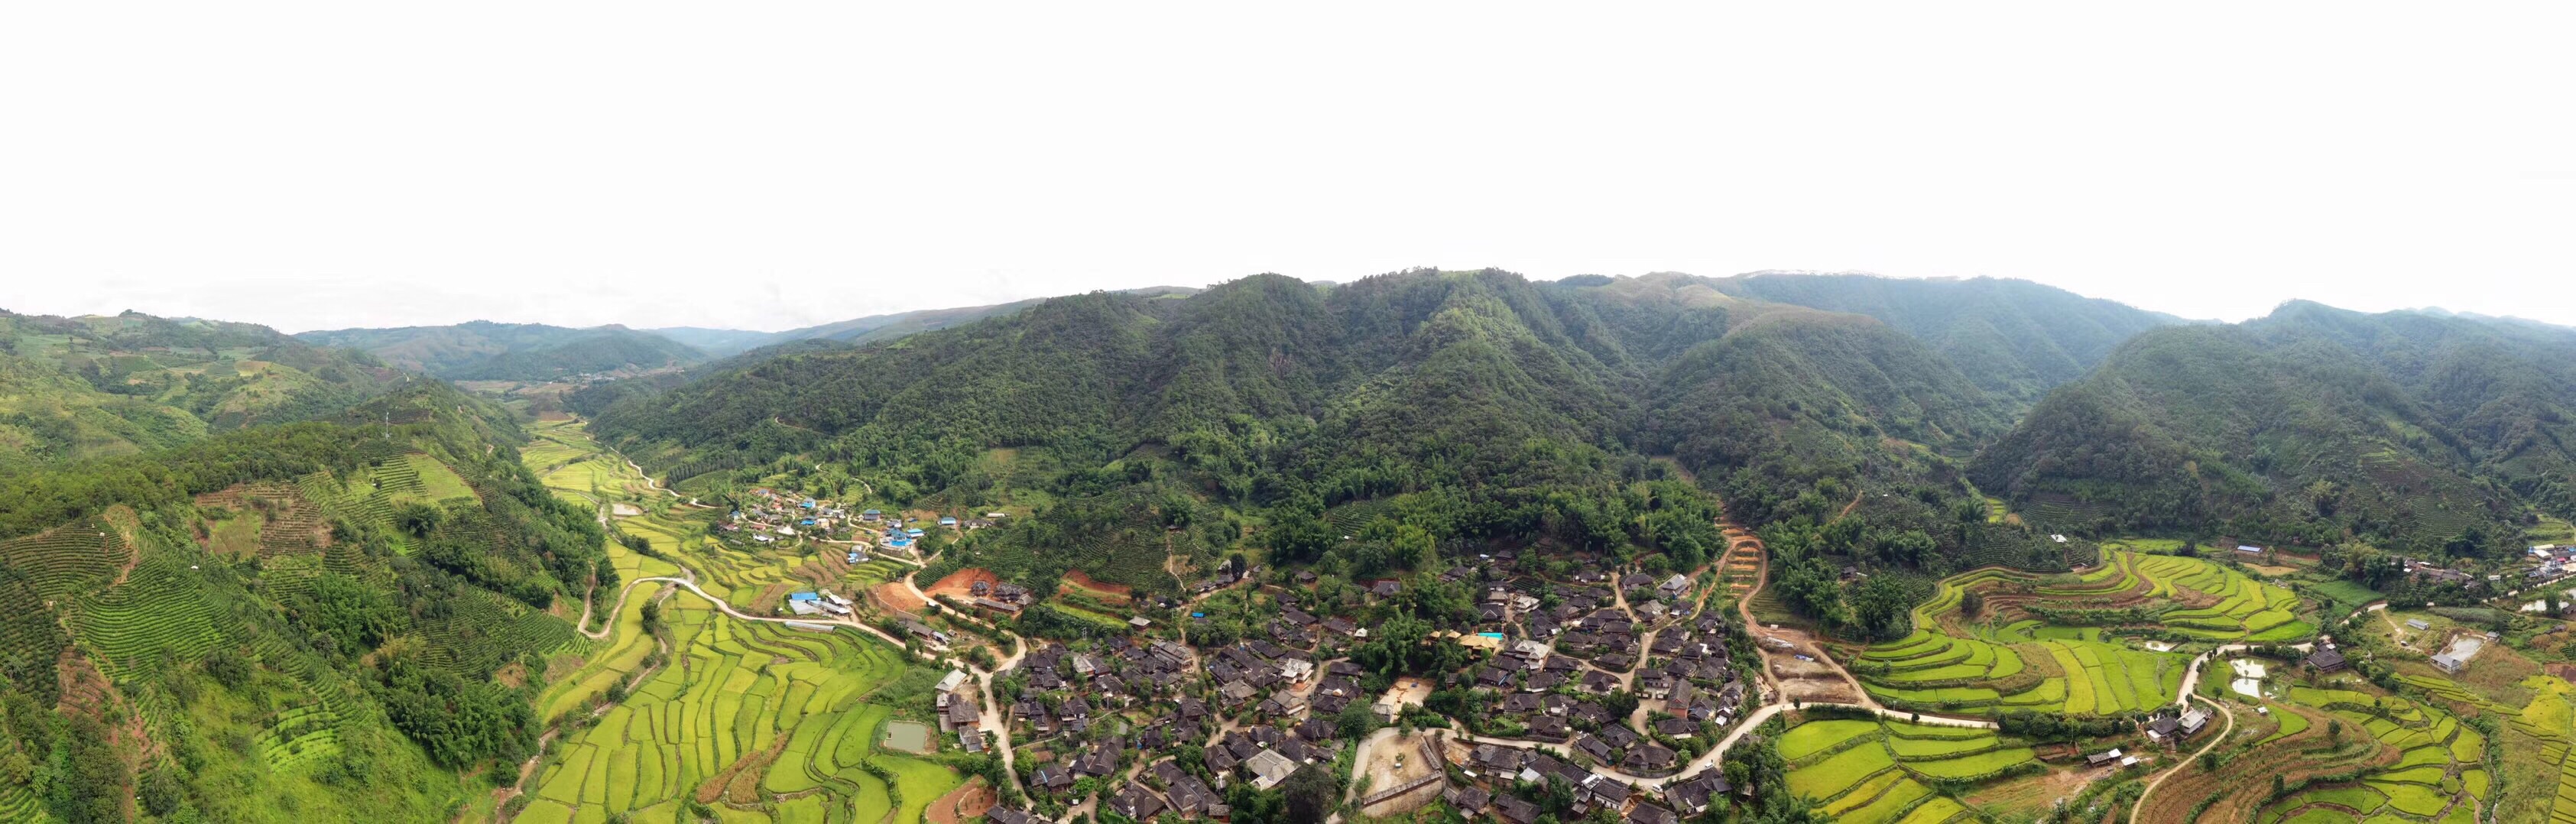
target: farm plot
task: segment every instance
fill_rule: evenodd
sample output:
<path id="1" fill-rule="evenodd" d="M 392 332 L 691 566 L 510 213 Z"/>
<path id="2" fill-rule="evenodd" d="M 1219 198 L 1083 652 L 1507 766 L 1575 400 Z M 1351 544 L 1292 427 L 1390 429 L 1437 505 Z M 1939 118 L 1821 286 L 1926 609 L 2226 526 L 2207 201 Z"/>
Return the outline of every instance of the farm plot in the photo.
<path id="1" fill-rule="evenodd" d="M 2035 752 L 1982 729 L 1920 726 L 1900 722 L 1842 719 L 1811 721 L 1790 729 L 1781 737 L 1780 752 L 1792 765 L 1787 779 L 1792 790 L 1817 802 L 1827 815 L 1842 822 L 1940 821 L 1969 810 L 1964 806 L 1933 808 L 1933 803 L 1957 803 L 1936 794 L 1933 785 L 1945 781 L 1981 782 L 2001 779 L 2035 762 Z"/>
<path id="2" fill-rule="evenodd" d="M 1986 567 L 1946 579 L 1914 613 L 1917 630 L 1906 638 L 1861 649 L 1848 667 L 1873 697 L 1894 706 L 1936 712 L 1982 714 L 2019 710 L 2108 715 L 2140 711 L 2173 702 L 2178 694 L 2187 657 L 2135 648 L 2115 636 L 2121 627 L 2153 628 L 2219 641 L 2283 641 L 2313 636 L 2313 625 L 2297 617 L 2302 602 L 2289 591 L 2199 559 L 2114 550 L 2099 565 L 2077 572 L 2042 574 Z M 1986 606 L 1979 615 L 1967 616 L 1959 609 L 1969 591 L 1979 592 Z"/>
<path id="3" fill-rule="evenodd" d="M 877 688 L 901 678 L 911 664 L 906 652 L 852 630 L 816 634 L 732 619 L 683 589 L 662 602 L 669 653 L 659 665 L 646 666 L 659 642 L 643 633 L 641 610 L 660 588 L 640 585 L 610 620 L 614 631 L 604 642 L 570 637 L 565 647 L 581 653 L 577 668 L 556 678 L 538 703 L 545 717 L 597 712 L 596 722 L 572 734 L 533 784 L 535 800 L 521 820 L 602 821 L 625 815 L 639 821 L 669 819 L 687 797 L 713 805 L 729 820 L 764 820 L 744 810 L 770 808 L 778 821 L 844 821 L 916 824 L 928 803 L 960 782 L 946 766 L 881 752 L 874 743 L 895 709 L 867 702 Z M 707 573 L 711 594 L 750 593 L 786 577 L 785 562 L 730 550 L 705 538 L 703 510 L 680 508 L 638 493 L 642 478 L 591 442 L 577 425 L 539 425 L 540 440 L 522 456 L 561 497 L 589 502 L 635 501 L 646 514 L 618 520 L 620 528 Z M 607 551 L 622 575 L 672 574 L 677 566 L 612 545 Z M 870 768 L 895 776 L 906 804 L 896 811 L 887 785 Z M 600 698 L 622 683 L 629 690 L 624 701 L 608 706 Z M 599 609 L 616 602 L 613 594 L 602 593 Z"/>
<path id="4" fill-rule="evenodd" d="M 900 675 L 906 665 L 902 652 L 854 632 L 799 633 L 727 618 L 684 593 L 668 603 L 674 652 L 671 663 L 649 673 L 630 695 L 573 739 L 567 755 L 543 774 L 538 795 L 570 805 L 581 818 L 626 813 L 678 800 L 687 793 L 718 793 L 730 802 L 756 804 L 782 796 L 821 797 L 819 810 L 838 820 L 884 796 L 880 784 L 858 765 L 865 759 L 897 775 L 908 800 L 901 823 L 916 821 L 922 805 L 957 783 L 957 776 L 940 765 L 878 754 L 870 742 L 892 710 L 865 702 L 869 692 Z M 629 673 L 608 668 L 619 679 Z"/>
<path id="5" fill-rule="evenodd" d="M 2156 796 L 2149 814 L 2180 812 L 2179 807 L 2215 797 L 2207 813 L 2214 816 L 2250 816 L 2259 822 L 2336 820 L 2409 821 L 2447 820 L 2445 811 L 2490 803 L 2482 737 L 2442 710 L 2399 697 L 2352 689 L 2293 687 L 2289 703 L 2271 705 L 2284 720 L 2282 730 L 2257 742 L 2214 776 L 2190 765 L 2172 778 L 2173 796 Z M 2270 772 L 2295 781 L 2315 776 L 2335 779 L 2266 803 L 2269 788 L 2250 786 L 2240 776 Z M 2338 737 L 2326 731 L 2331 723 L 2346 731 Z M 2293 729 L 2290 717 L 2309 722 Z"/>

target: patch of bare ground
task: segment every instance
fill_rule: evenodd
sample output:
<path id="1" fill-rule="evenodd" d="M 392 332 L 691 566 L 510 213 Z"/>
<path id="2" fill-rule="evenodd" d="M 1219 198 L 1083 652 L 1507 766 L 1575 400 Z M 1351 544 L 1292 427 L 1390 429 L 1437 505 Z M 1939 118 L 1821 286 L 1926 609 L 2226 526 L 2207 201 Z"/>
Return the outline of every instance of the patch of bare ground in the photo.
<path id="1" fill-rule="evenodd" d="M 980 776 L 969 779 L 965 784 L 935 800 L 924 810 L 924 817 L 932 824 L 956 824 L 960 821 L 972 821 L 982 816 L 995 802 L 995 795 Z"/>
<path id="2" fill-rule="evenodd" d="M 786 745 L 789 735 L 775 735 L 770 746 L 762 751 L 745 755 L 701 783 L 694 796 L 698 802 L 711 804 L 721 800 L 732 805 L 753 805 L 759 802 L 760 785 L 766 771 Z"/>
<path id="3" fill-rule="evenodd" d="M 957 570 L 924 589 L 925 593 L 934 596 L 946 596 L 963 601 L 973 598 L 972 585 L 980 580 L 990 586 L 1000 583 L 999 576 L 988 570 L 970 567 Z"/>
<path id="4" fill-rule="evenodd" d="M 1811 633 L 1799 628 L 1784 626 L 1777 629 L 1764 628 L 1757 631 L 1757 642 L 1769 671 L 1781 689 L 1784 698 L 1793 701 L 1857 704 L 1865 703 L 1861 690 L 1840 672 L 1822 660 L 1819 645 Z M 1761 639 L 1773 639 L 1787 643 L 1786 647 Z M 1801 654 L 1809 660 L 1800 660 Z"/>
<path id="5" fill-rule="evenodd" d="M 1116 605 L 1122 604 L 1131 598 L 1132 588 L 1123 584 L 1111 584 L 1098 581 L 1079 570 L 1069 570 L 1066 574 L 1064 582 L 1092 592 L 1102 597 L 1103 601 Z"/>
<path id="6" fill-rule="evenodd" d="M 764 586 L 744 611 L 748 614 L 765 615 L 774 612 L 792 587 L 789 583 L 773 582 Z"/>
<path id="7" fill-rule="evenodd" d="M 893 611 L 916 614 L 926 606 L 926 602 L 913 595 L 911 591 L 898 582 L 877 585 L 870 590 L 871 597 L 885 607 Z"/>
<path id="8" fill-rule="evenodd" d="M 562 655 L 548 661 L 545 674 L 545 682 L 550 683 L 558 682 L 576 672 L 586 665 L 586 658 L 578 655 Z"/>
<path id="9" fill-rule="evenodd" d="M 162 747 L 150 737 L 141 715 L 125 704 L 123 695 L 89 660 L 66 647 L 57 660 L 57 674 L 60 690 L 59 709 L 106 723 L 111 718 L 121 719 L 107 726 L 111 746 L 130 770 L 143 769 L 163 758 Z M 133 812 L 129 803 L 128 816 Z"/>
<path id="10" fill-rule="evenodd" d="M 1979 810 L 2045 813 L 2058 799 L 2070 798 L 2081 792 L 2090 782 L 2108 773 L 2108 769 L 2054 768 L 2045 772 L 1983 786 L 1964 796 L 1963 800 Z"/>
<path id="11" fill-rule="evenodd" d="M 1423 744 L 1428 735 L 1423 733 L 1394 736 L 1371 749 L 1368 762 L 1363 767 L 1371 793 L 1386 791 L 1432 775 L 1438 767 L 1423 757 Z M 1436 792 L 1422 791 L 1386 800 L 1369 808 L 1365 813 L 1378 816 L 1395 815 L 1418 808 L 1437 796 Z"/>

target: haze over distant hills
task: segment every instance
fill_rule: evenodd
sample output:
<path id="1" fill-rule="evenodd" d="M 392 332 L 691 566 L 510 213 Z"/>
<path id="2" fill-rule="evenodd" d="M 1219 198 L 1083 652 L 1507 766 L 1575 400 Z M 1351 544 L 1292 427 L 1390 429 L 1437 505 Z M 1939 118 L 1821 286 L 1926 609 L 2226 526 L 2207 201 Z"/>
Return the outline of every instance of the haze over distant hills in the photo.
<path id="1" fill-rule="evenodd" d="M 995 316 L 1016 313 L 1047 299 L 1034 298 L 1002 304 L 918 310 L 870 316 L 777 332 L 763 332 L 692 327 L 671 327 L 648 330 L 720 357 L 732 355 L 763 347 L 801 341 L 828 341 L 856 344 L 896 338 L 917 332 L 945 328 Z M 1148 296 L 1185 295 L 1199 290 L 1188 287 L 1147 287 L 1117 291 Z"/>
<path id="2" fill-rule="evenodd" d="M 444 378 L 464 380 L 547 380 L 583 374 L 628 370 L 647 371 L 704 361 L 706 354 L 668 337 L 641 332 L 616 325 L 579 329 L 537 324 L 505 324 L 479 320 L 455 325 L 309 331 L 294 337 L 318 345 L 363 349 L 396 366 Z"/>

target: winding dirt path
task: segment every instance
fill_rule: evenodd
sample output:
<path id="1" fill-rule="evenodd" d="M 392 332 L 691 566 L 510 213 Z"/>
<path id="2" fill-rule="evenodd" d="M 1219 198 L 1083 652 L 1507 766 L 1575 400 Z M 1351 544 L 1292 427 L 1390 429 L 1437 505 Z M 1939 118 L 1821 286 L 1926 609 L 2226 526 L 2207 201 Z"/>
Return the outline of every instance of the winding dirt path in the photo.
<path id="1" fill-rule="evenodd" d="M 2232 734 L 2234 719 L 2233 713 L 2222 704 L 2185 692 L 2186 696 L 2200 700 L 2220 712 L 2226 721 L 2225 728 L 2191 756 L 2180 760 L 2176 765 L 2160 773 L 2145 786 L 2133 804 L 2129 819 L 2134 821 L 2148 798 L 2163 781 L 2188 766 L 2202 755 L 2208 753 Z"/>

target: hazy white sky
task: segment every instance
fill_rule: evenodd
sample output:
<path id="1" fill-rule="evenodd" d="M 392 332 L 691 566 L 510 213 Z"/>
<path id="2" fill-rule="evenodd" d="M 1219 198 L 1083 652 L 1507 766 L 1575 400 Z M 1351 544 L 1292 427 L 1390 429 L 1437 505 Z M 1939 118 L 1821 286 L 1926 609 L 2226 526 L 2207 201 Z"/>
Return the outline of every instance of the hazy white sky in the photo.
<path id="1" fill-rule="evenodd" d="M 1261 271 L 1337 281 L 1417 265 L 1506 267 L 1535 277 L 1676 270 L 1715 275 L 1770 268 L 2026 278 L 2185 316 L 2242 319 L 2295 296 L 2369 310 L 2430 305 L 2576 324 L 2576 13 L 2566 4 L 1932 4 L 1336 4 L 520 3 L 10 3 L 0 16 L 0 308 L 54 314 L 137 310 L 264 322 L 286 329 L 494 320 L 783 328 L 888 311 L 1157 284 L 1199 285 Z"/>

